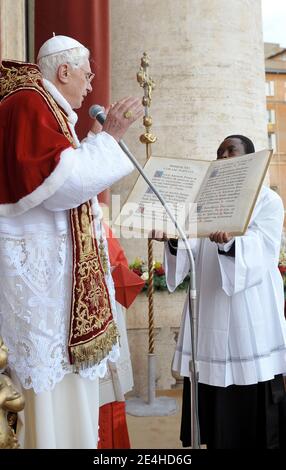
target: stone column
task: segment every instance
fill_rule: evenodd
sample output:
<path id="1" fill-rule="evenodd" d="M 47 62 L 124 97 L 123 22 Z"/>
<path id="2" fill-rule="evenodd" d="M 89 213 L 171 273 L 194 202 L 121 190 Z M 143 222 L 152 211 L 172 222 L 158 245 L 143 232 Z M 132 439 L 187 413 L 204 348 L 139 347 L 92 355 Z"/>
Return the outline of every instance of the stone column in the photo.
<path id="1" fill-rule="evenodd" d="M 1 41 L 1 57 L 7 59 L 11 59 L 23 61 L 26 60 L 26 44 L 25 21 L 25 0 L 0 0 L 0 19 Z"/>
<path id="2" fill-rule="evenodd" d="M 170 0 L 110 0 L 111 10 L 111 37 L 112 97 L 113 101 L 129 94 L 141 95 L 142 91 L 136 82 L 136 73 L 139 67 L 141 54 L 145 51 L 151 56 L 150 73 L 156 83 L 151 111 L 153 118 L 153 132 L 159 139 L 153 146 L 153 155 L 205 159 L 215 159 L 217 146 L 225 136 L 234 133 L 245 134 L 254 140 L 257 149 L 265 148 L 267 144 L 264 61 L 261 12 L 260 0 L 181 0 L 177 2 Z M 137 139 L 143 129 L 142 122 L 137 124 L 128 131 L 126 142 L 142 164 L 145 160 L 145 148 Z M 113 187 L 113 192 L 119 193 L 124 201 L 136 178 L 136 173 Z M 133 256 L 138 251 L 138 245 L 128 241 L 125 245 Z"/>
<path id="3" fill-rule="evenodd" d="M 111 32 L 112 102 L 127 95 L 143 95 L 136 81 L 136 73 L 139 67 L 142 54 L 145 50 L 151 57 L 150 73 L 156 83 L 151 110 L 153 121 L 152 131 L 159 139 L 153 146 L 153 155 L 202 159 L 215 159 L 217 146 L 228 134 L 245 134 L 254 140 L 257 149 L 265 148 L 267 144 L 264 61 L 261 10 L 260 0 L 151 0 L 110 0 L 111 12 Z M 142 123 L 137 123 L 129 130 L 125 140 L 142 165 L 145 160 L 145 147 L 137 140 L 143 130 Z M 147 242 L 138 240 L 122 241 L 130 261 L 136 256 L 147 257 Z M 137 176 L 136 172 L 113 187 L 113 193 L 120 194 L 123 202 L 133 185 Z M 142 310 L 142 302 L 136 302 L 132 309 L 132 328 L 136 328 L 135 319 L 148 313 Z M 176 300 L 169 295 L 168 305 L 177 310 Z M 142 372 L 141 364 L 136 364 L 136 369 Z M 177 327 L 173 322 L 170 327 Z"/>

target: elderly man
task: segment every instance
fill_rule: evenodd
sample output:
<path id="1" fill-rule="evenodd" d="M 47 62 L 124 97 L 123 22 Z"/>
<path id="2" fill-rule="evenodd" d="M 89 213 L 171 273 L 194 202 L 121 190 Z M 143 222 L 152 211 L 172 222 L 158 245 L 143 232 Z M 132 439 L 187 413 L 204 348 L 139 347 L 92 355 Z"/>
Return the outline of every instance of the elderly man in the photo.
<path id="1" fill-rule="evenodd" d="M 278 448 L 282 438 L 280 404 L 285 396 L 282 374 L 286 372 L 286 327 L 283 309 L 284 302 L 283 285 L 278 266 L 279 253 L 284 214 L 283 205 L 280 196 L 264 185 L 261 190 L 246 233 L 240 237 L 233 237 L 226 232 L 215 232 L 207 239 L 192 241 L 192 248 L 195 254 L 198 292 L 198 339 L 197 362 L 199 374 L 199 413 L 201 440 L 209 448 Z M 185 304 L 182 322 L 172 368 L 185 378 L 181 438 L 184 445 L 190 445 L 189 397 L 186 388 L 189 384 L 189 363 L 191 356 L 191 341 L 188 309 L 189 305 L 188 299 Z M 189 271 L 188 259 L 180 241 L 172 240 L 165 244 L 166 276 L 169 290 L 173 291 Z M 243 154 L 255 152 L 253 143 L 245 136 L 234 135 L 226 138 L 218 148 L 218 158 L 238 157 Z"/>
<path id="2" fill-rule="evenodd" d="M 98 378 L 105 376 L 107 360 L 116 361 L 119 353 L 114 292 L 110 271 L 106 239 L 101 223 L 101 212 L 96 195 L 133 170 L 133 166 L 117 144 L 131 124 L 144 113 L 139 99 L 127 97 L 111 107 L 101 132 L 97 134 L 97 125 L 93 126 L 85 139 L 80 144 L 74 129 L 77 119 L 74 109 L 80 108 L 85 97 L 92 89 L 92 77 L 88 49 L 74 39 L 64 36 L 55 36 L 44 43 L 38 54 L 39 69 L 36 65 L 5 61 L 1 67 L 1 95 L 0 118 L 1 133 L 0 176 L 0 270 L 1 274 L 0 297 L 0 331 L 9 350 L 9 365 L 13 377 L 18 379 L 25 390 L 26 406 L 24 412 L 25 437 L 20 433 L 24 446 L 30 448 L 96 448 L 98 437 Z"/>

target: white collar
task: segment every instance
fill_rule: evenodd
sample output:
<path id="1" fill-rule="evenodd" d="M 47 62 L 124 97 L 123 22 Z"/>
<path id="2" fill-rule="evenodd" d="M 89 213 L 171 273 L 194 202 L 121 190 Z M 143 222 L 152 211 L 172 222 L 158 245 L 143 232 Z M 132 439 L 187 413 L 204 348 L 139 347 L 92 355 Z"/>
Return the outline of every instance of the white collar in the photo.
<path id="1" fill-rule="evenodd" d="M 69 121 L 74 127 L 76 123 L 78 119 L 78 118 L 77 114 L 73 111 L 69 103 L 59 91 L 53 83 L 46 79 L 43 79 L 44 86 L 46 90 L 50 93 L 59 106 L 66 112 L 68 121 Z"/>

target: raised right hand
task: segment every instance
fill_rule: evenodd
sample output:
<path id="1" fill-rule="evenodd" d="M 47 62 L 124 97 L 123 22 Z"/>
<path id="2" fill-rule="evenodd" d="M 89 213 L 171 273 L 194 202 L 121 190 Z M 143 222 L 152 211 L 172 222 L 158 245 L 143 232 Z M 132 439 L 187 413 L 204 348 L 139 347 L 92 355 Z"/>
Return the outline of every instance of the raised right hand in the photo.
<path id="1" fill-rule="evenodd" d="M 128 97 L 119 101 L 113 105 L 110 109 L 108 113 L 105 121 L 102 127 L 102 131 L 109 133 L 117 142 L 122 139 L 123 136 L 130 126 L 138 119 L 144 115 L 144 109 L 140 98 Z M 127 111 L 130 117 L 126 117 Z"/>

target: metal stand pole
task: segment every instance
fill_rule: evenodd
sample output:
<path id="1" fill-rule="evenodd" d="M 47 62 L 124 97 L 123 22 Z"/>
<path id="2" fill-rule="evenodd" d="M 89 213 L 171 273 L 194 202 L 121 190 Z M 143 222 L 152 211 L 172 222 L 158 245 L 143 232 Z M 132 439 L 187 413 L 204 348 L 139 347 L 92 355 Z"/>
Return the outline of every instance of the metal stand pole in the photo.
<path id="1" fill-rule="evenodd" d="M 194 259 L 188 241 L 184 232 L 173 215 L 165 201 L 144 172 L 143 168 L 142 168 L 123 141 L 119 141 L 119 145 L 129 158 L 162 204 L 181 237 L 188 255 L 190 266 L 190 285 L 189 292 L 190 306 L 189 310 L 190 316 L 191 333 L 192 353 L 192 358 L 190 362 L 191 385 L 191 414 L 192 418 L 191 427 L 191 432 L 192 448 L 196 449 L 200 448 L 200 439 L 198 413 L 198 401 L 197 386 L 198 376 L 196 364 L 197 340 L 197 320 L 196 297 L 196 276 Z M 128 402 L 132 400 L 127 400 L 127 412 L 134 414 L 132 411 L 132 405 L 128 406 Z M 139 416 L 149 416 L 143 413 Z M 136 415 L 140 415 L 137 412 Z"/>
<path id="2" fill-rule="evenodd" d="M 192 448 L 196 449 L 200 447 L 199 419 L 198 418 L 198 398 L 197 389 L 198 375 L 196 365 L 197 337 L 197 321 L 196 298 L 196 286 L 195 265 L 192 253 L 189 246 L 188 241 L 184 232 L 176 220 L 165 201 L 144 172 L 143 168 L 139 164 L 136 159 L 129 150 L 125 143 L 121 140 L 119 144 L 122 149 L 137 169 L 159 200 L 166 211 L 181 237 L 186 249 L 190 264 L 190 285 L 189 294 L 190 306 L 189 310 L 190 316 L 191 333 L 192 353 L 192 358 L 190 362 L 190 373 L 192 385 L 191 402 L 191 410 L 192 420 L 191 424 L 192 434 Z M 99 122 L 104 122 L 104 111 L 98 106 L 97 115 L 93 117 L 99 120 Z M 132 415 L 132 399 L 127 401 L 127 411 Z M 140 416 L 147 416 L 146 412 L 142 412 Z M 150 416 L 154 414 L 151 412 Z M 133 414 L 138 415 L 138 413 Z"/>

